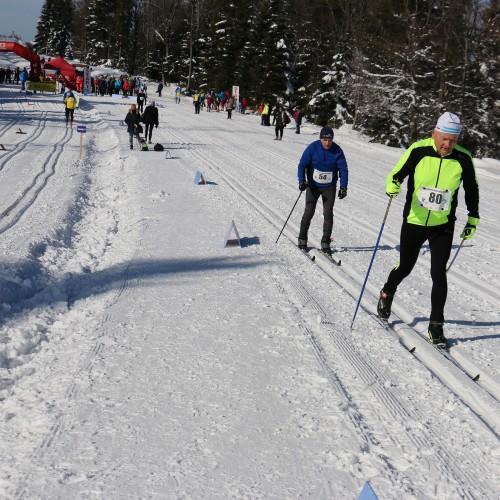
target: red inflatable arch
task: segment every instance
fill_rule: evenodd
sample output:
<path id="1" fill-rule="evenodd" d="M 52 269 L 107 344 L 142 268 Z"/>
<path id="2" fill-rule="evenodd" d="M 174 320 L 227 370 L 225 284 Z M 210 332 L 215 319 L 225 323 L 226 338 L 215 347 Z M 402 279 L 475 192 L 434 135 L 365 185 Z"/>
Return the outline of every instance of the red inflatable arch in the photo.
<path id="1" fill-rule="evenodd" d="M 16 42 L 8 41 L 0 41 L 0 52 L 13 52 L 17 54 L 30 62 L 31 69 L 30 70 L 30 80 L 38 80 L 42 72 L 40 57 L 35 53 L 30 50 L 26 47 Z"/>

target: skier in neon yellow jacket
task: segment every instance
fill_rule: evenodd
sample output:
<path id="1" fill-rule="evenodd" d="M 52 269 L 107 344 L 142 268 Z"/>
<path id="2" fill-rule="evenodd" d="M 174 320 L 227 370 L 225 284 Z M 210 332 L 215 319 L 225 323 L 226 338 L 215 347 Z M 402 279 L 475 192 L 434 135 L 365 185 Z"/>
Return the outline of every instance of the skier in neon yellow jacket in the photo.
<path id="1" fill-rule="evenodd" d="M 471 153 L 456 143 L 462 128 L 460 120 L 454 113 L 446 112 L 439 119 L 431 137 L 414 143 L 405 153 L 390 173 L 386 180 L 386 193 L 393 198 L 401 191 L 401 183 L 408 178 L 407 195 L 403 211 L 403 221 L 400 240 L 400 261 L 390 274 L 380 293 L 377 311 L 380 318 L 386 320 L 390 317 L 392 301 L 398 286 L 411 272 L 418 258 L 422 245 L 428 240 L 431 254 L 431 276 L 433 284 L 431 294 L 431 311 L 428 332 L 431 343 L 444 348 L 447 342 L 443 332 L 444 308 L 447 296 L 447 285 L 446 266 L 451 252 L 458 199 L 459 187 L 463 185 L 468 213 L 467 222 L 460 237 L 469 240 L 474 234 L 479 221 L 479 190 Z"/>

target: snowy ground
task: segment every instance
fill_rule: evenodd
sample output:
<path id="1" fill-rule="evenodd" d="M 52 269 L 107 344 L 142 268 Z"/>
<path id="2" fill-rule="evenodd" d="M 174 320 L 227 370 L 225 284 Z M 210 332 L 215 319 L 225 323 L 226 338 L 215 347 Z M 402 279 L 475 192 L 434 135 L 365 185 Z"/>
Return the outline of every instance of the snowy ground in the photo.
<path id="1" fill-rule="evenodd" d="M 275 241 L 297 197 L 296 166 L 304 147 L 317 137 L 318 128 L 305 125 L 300 136 L 287 127 L 283 142 L 273 141 L 274 129 L 260 126 L 257 116 L 211 112 L 195 115 L 189 99 L 176 106 L 169 87 L 159 102 L 161 124 L 152 137 L 171 153 L 130 151 L 125 127 L 121 125 L 131 101 L 112 98 L 82 97 L 76 123 L 88 126 L 84 136 L 64 126 L 61 96 L 45 94 L 23 95 L 15 87 L 2 86 L 0 94 L 0 198 L 0 498 L 356 498 L 367 480 L 381 499 L 498 499 L 500 488 L 500 329 L 499 222 L 500 162 L 486 159 L 475 161 L 481 192 L 481 222 L 475 237 L 464 244 L 449 274 L 446 333 L 452 342 L 450 362 L 425 340 L 430 286 L 428 247 L 396 296 L 391 329 L 385 329 L 374 316 L 377 293 L 397 259 L 403 195 L 392 204 L 354 329 L 349 328 L 387 205 L 384 179 L 403 151 L 370 143 L 348 129 L 336 131 L 336 140 L 344 150 L 351 170 L 348 197 L 335 203 L 334 239 L 343 266 L 337 268 L 319 256 L 315 265 L 294 247 L 304 199 L 300 200 L 279 242 Z M 233 219 L 241 239 L 241 248 L 222 245 Z M 311 231 L 311 243 L 319 244 L 323 217 L 317 212 Z M 467 215 L 461 200 L 454 251 Z M 202 173 L 207 185 L 192 184 L 197 170 Z"/>

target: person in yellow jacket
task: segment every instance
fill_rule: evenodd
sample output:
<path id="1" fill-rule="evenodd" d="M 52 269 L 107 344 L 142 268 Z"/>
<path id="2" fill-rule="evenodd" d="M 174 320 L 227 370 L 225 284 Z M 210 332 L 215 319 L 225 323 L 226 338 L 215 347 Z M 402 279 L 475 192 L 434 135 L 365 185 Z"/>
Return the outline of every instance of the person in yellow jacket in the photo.
<path id="1" fill-rule="evenodd" d="M 73 125 L 74 111 L 77 106 L 77 100 L 75 96 L 71 90 L 65 94 L 64 99 L 65 108 L 66 126 Z"/>
<path id="2" fill-rule="evenodd" d="M 195 108 L 195 114 L 199 114 L 200 112 L 200 96 L 199 92 L 195 92 L 194 96 L 193 97 L 193 104 Z"/>
<path id="3" fill-rule="evenodd" d="M 377 309 L 377 313 L 382 320 L 387 320 L 390 315 L 393 298 L 398 286 L 411 272 L 418 258 L 422 245 L 428 240 L 431 257 L 431 276 L 432 280 L 431 301 L 431 310 L 428 334 L 431 342 L 441 348 L 446 347 L 447 340 L 443 333 L 444 309 L 447 296 L 447 280 L 446 267 L 451 252 L 458 199 L 459 187 L 463 185 L 468 213 L 467 222 L 460 236 L 464 240 L 472 237 L 479 222 L 479 190 L 471 153 L 457 143 L 462 127 L 459 117 L 447 111 L 439 118 L 431 137 L 414 143 L 405 153 L 390 173 L 386 180 L 386 194 L 394 198 L 401 191 L 401 183 L 408 177 L 408 186 L 406 199 L 403 211 L 403 221 L 400 238 L 400 261 L 390 273 L 381 291 Z"/>
<path id="4" fill-rule="evenodd" d="M 270 111 L 269 104 L 266 102 L 265 101 L 262 113 L 262 120 L 261 125 L 268 126 L 270 126 Z"/>

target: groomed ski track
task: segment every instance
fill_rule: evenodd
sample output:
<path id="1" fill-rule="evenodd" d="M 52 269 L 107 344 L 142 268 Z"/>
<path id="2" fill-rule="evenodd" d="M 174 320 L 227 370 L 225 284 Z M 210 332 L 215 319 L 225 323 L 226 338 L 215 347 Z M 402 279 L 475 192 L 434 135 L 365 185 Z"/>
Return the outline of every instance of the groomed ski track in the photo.
<path id="1" fill-rule="evenodd" d="M 450 350 L 453 363 L 427 342 L 422 323 L 408 308 L 395 301 L 389 327 L 384 328 L 374 314 L 379 288 L 377 280 L 369 281 L 357 319 L 365 328 L 349 330 L 351 317 L 337 317 L 332 302 L 351 303 L 353 313 L 364 277 L 363 270 L 352 265 L 349 256 L 354 252 L 364 252 L 368 258 L 373 248 L 362 246 L 352 248 L 342 245 L 342 233 L 356 230 L 375 240 L 379 228 L 343 207 L 338 200 L 334 209 L 335 219 L 334 234 L 342 267 L 335 266 L 314 249 L 315 261 L 311 263 L 295 246 L 303 204 L 298 204 L 275 249 L 270 251 L 268 278 L 280 301 L 286 304 L 303 336 L 307 339 L 326 378 L 341 403 L 339 408 L 347 413 L 354 429 L 371 452 L 380 452 L 380 459 L 388 481 L 404 482 L 401 472 L 383 455 L 382 435 L 394 449 L 433 449 L 435 454 L 434 465 L 441 474 L 454 478 L 458 486 L 455 493 L 462 498 L 477 498 L 471 491 L 480 492 L 495 486 L 484 483 L 480 475 L 471 473 L 464 457 L 451 454 L 443 436 L 432 426 L 422 425 L 426 418 L 402 385 L 393 384 L 386 363 L 396 357 L 417 360 L 455 394 L 498 437 L 500 433 L 500 388 L 494 379 L 468 359 L 454 354 L 453 344 Z M 249 220 L 236 222 L 237 226 L 252 227 L 253 231 L 278 235 L 298 194 L 295 178 L 296 158 L 290 163 L 290 153 L 285 154 L 288 142 L 293 143 L 293 129 L 286 129 L 283 142 L 272 142 L 273 127 L 266 128 L 270 144 L 253 148 L 251 144 L 229 143 L 224 147 L 210 136 L 216 132 L 205 117 L 177 115 L 173 101 L 166 101 L 166 109 L 160 109 L 161 127 L 154 131 L 153 142 L 161 142 L 174 154 L 172 159 L 163 158 L 164 154 L 151 152 L 144 155 L 154 154 L 159 168 L 201 170 L 206 180 L 221 186 L 229 186 L 241 204 L 248 204 Z M 26 185 L 12 201 L 0 220 L 0 232 L 11 231 L 19 219 L 32 206 L 61 165 L 59 150 L 71 140 L 71 132 L 63 128 L 58 146 L 51 146 L 44 151 L 43 169 L 27 176 Z M 81 111 L 84 121 L 95 133 L 104 131 L 114 138 L 110 151 L 119 143 L 125 152 L 127 138 L 124 128 L 119 126 L 124 107 L 109 117 L 94 113 L 100 102 L 96 100 Z M 384 363 L 358 347 L 359 336 L 366 334 L 366 324 L 373 335 L 373 342 L 385 346 Z M 489 292 L 487 286 L 471 274 L 471 279 L 462 285 L 478 294 L 494 306 L 500 302 L 497 291 Z M 49 431 L 39 456 L 50 455 L 49 443 L 74 423 L 62 417 Z M 371 193 L 355 172 L 356 159 L 351 159 L 351 185 L 347 197 Z M 236 115 L 232 121 L 219 120 L 218 127 L 229 134 L 242 127 L 238 120 L 254 120 L 254 127 L 260 127 L 254 117 Z M 90 372 L 105 343 L 104 337 L 97 342 L 82 365 L 82 370 Z M 74 156 L 67 163 L 80 183 L 75 193 L 85 195 L 85 176 L 92 174 L 86 169 L 76 172 Z M 270 158 L 288 164 L 288 175 L 272 171 L 268 166 Z M 100 165 L 94 139 L 88 137 L 93 169 Z M 391 233 L 382 236 L 382 246 L 397 246 L 397 238 Z M 42 119 L 34 135 L 22 139 L 28 144 L 41 135 L 46 124 Z M 366 399 L 362 404 L 353 398 L 353 390 L 364 386 Z M 381 404 L 393 418 L 392 422 L 385 421 L 375 410 Z M 218 192 L 216 186 L 199 187 L 212 190 L 215 202 L 229 195 Z M 273 184 L 272 197 L 258 189 L 260 183 Z M 186 141 L 182 129 L 196 132 L 197 141 Z M 319 247 L 317 227 L 311 230 L 310 243 Z M 74 380 L 67 390 L 69 400 L 78 389 Z M 326 286 L 331 292 L 331 302 L 318 292 L 319 287 L 323 292 Z M 236 170 L 227 166 L 231 157 L 241 167 Z M 387 198 L 382 194 L 374 198 L 384 206 Z M 394 162 L 390 159 L 379 167 L 384 171 Z M 460 278 L 451 272 L 450 281 L 460 284 Z M 117 290 L 116 301 L 128 285 L 125 281 L 121 290 Z M 105 322 L 112 331 L 111 316 L 105 315 Z M 476 464 L 476 471 L 486 468 L 488 464 Z M 16 497 L 21 499 L 25 489 L 19 488 Z M 131 249 L 130 264 L 138 254 Z M 185 101 L 180 106 L 192 108 L 190 102 Z M 427 260 L 420 259 L 421 265 L 428 268 Z M 317 284 L 318 272 L 322 275 L 321 285 Z M 145 231 L 149 223 L 145 221 L 140 224 Z M 121 152 L 120 161 L 124 162 L 126 153 Z M 322 219 L 319 209 L 314 219 Z M 412 492 L 412 485 L 407 483 L 407 492 Z"/>
<path id="2" fill-rule="evenodd" d="M 353 372 L 368 386 L 373 386 L 373 398 L 403 420 L 419 419 L 418 411 L 406 403 L 370 358 L 356 348 L 356 327 L 352 333 L 346 326 L 338 327 L 338 319 L 327 312 L 328 307 L 316 296 L 307 278 L 299 280 L 283 265 L 274 265 L 272 275 L 280 294 L 287 297 L 296 313 L 297 323 L 316 353 L 316 357 L 331 382 L 350 404 L 349 392 L 336 374 L 340 372 Z M 374 335 L 387 335 L 391 344 L 401 346 L 423 365 L 468 406 L 491 430 L 498 437 L 500 433 L 500 388 L 488 375 L 465 360 L 454 358 L 452 362 L 426 340 L 426 332 L 412 326 L 416 319 L 395 301 L 390 325 L 379 330 Z M 225 183 L 273 227 L 277 237 L 289 213 L 275 208 L 274 201 L 265 199 L 252 189 L 247 189 L 241 177 L 251 177 L 250 173 L 264 183 L 276 183 L 281 192 L 286 190 L 290 195 L 290 210 L 299 192 L 295 183 L 296 165 L 290 165 L 290 177 L 285 179 L 266 168 L 266 156 L 285 158 L 270 147 L 262 147 L 258 158 L 262 163 L 250 159 L 236 147 L 229 147 L 219 150 L 216 142 L 210 139 L 210 131 L 200 130 L 197 146 L 185 143 L 183 137 L 173 128 L 168 132 L 174 148 L 183 147 L 190 151 L 196 169 L 202 171 L 205 179 L 216 184 Z M 338 289 L 345 301 L 345 292 L 352 298 L 352 312 L 357 301 L 364 276 L 351 266 L 345 252 L 336 253 L 337 258 L 342 256 L 342 267 L 331 262 L 316 249 L 309 251 L 315 258 L 313 262 L 301 253 L 296 244 L 299 227 L 291 217 L 285 228 L 277 245 L 291 245 L 298 258 L 312 266 L 316 266 L 330 279 L 332 289 Z M 368 315 L 376 328 L 382 323 L 372 311 L 376 310 L 379 291 L 373 284 L 368 283 L 362 303 L 363 308 L 357 313 Z M 302 315 L 305 306 L 327 332 L 327 338 L 322 338 L 309 327 Z M 247 168 L 237 172 L 238 177 L 224 165 L 232 163 L 229 157 L 234 157 Z M 349 220 L 350 224 L 376 237 L 376 230 L 357 220 Z M 340 353 L 346 364 L 342 369 L 334 361 L 330 353 L 332 348 Z M 413 430 L 406 435 L 422 444 L 429 438 Z M 348 216 L 337 199 L 334 211 L 337 219 Z M 366 435 L 367 445 L 373 446 L 377 440 L 372 436 Z M 313 236 L 308 240 L 314 246 L 320 246 L 319 238 Z M 300 220 L 303 204 L 296 207 L 296 219 Z M 363 420 L 360 416 L 354 416 L 354 421 Z M 271 145 L 273 127 L 269 131 Z M 288 138 L 292 135 L 291 131 L 285 130 Z M 315 217 L 322 219 L 318 209 Z M 440 440 L 435 434 L 432 439 Z M 464 498 L 469 495 L 463 491 Z M 479 374 L 477 381 L 472 380 Z"/>
<path id="3" fill-rule="evenodd" d="M 401 343 L 420 361 L 471 408 L 476 413 L 500 436 L 500 387 L 487 374 L 463 358 L 454 358 L 454 364 L 425 339 L 426 332 L 420 332 L 411 326 L 415 318 L 394 301 L 391 326 Z M 277 212 L 272 206 L 253 192 L 248 190 L 230 174 L 225 171 L 222 164 L 200 153 L 195 153 L 201 163 L 205 164 L 266 219 L 271 224 L 275 227 L 278 235 L 287 217 Z M 309 252 L 316 257 L 314 262 L 338 286 L 349 293 L 356 302 L 364 279 L 344 260 L 341 269 L 322 255 L 320 251 L 313 249 Z M 362 302 L 364 313 L 373 315 L 377 303 L 379 290 L 369 283 L 366 288 L 370 298 L 364 296 Z M 282 234 L 295 246 L 299 229 L 297 225 L 289 221 Z M 320 246 L 320 241 L 311 240 L 314 245 Z M 348 331 L 338 332 L 343 336 L 349 335 Z M 448 352 L 453 358 L 453 348 Z M 477 381 L 471 380 L 479 376 Z M 258 169 L 263 173 L 263 169 Z"/>

